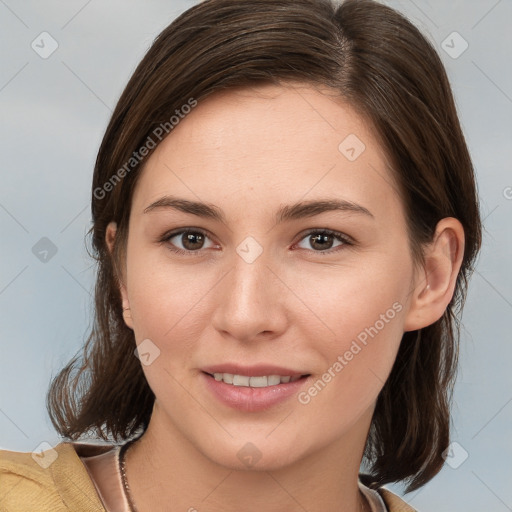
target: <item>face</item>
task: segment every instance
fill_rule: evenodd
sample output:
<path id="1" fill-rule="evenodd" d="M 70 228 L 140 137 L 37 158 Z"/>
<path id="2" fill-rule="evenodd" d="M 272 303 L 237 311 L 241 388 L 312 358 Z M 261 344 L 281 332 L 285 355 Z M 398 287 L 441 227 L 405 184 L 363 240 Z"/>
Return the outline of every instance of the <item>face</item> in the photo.
<path id="1" fill-rule="evenodd" d="M 291 84 L 231 90 L 204 99 L 173 131 L 148 159 L 135 189 L 131 210 L 122 293 L 131 310 L 128 322 L 144 352 L 143 369 L 157 400 L 152 420 L 161 424 L 166 432 L 181 436 L 210 460 L 225 466 L 241 467 L 240 449 L 259 451 L 259 467 L 277 468 L 350 439 L 365 439 L 376 400 L 390 371 L 408 320 L 410 294 L 415 277 L 402 203 L 382 150 L 360 116 L 329 91 Z M 250 376 L 280 375 L 307 376 L 288 384 L 249 389 L 244 378 L 237 380 L 243 387 L 217 381 L 205 371 Z"/>

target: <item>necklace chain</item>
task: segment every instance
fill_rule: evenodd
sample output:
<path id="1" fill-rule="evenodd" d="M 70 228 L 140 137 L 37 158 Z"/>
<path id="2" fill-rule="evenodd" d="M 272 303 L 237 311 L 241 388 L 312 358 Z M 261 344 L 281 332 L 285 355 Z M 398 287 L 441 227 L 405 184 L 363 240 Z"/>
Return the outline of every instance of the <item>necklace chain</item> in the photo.
<path id="1" fill-rule="evenodd" d="M 129 441 L 122 446 L 119 451 L 118 456 L 119 467 L 123 486 L 123 491 L 130 510 L 130 512 L 138 512 L 133 499 L 128 483 L 126 475 L 125 460 L 125 456 L 127 449 L 133 441 Z"/>

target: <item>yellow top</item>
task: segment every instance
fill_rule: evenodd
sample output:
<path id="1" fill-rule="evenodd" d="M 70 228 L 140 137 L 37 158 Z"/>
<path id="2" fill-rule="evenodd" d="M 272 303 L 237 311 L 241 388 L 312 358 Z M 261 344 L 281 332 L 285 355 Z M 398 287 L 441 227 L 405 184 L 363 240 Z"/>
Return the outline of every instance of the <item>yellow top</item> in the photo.
<path id="1" fill-rule="evenodd" d="M 41 453 L 25 453 L 0 450 L 0 512 L 106 512 L 99 497 L 95 486 L 80 456 L 91 456 L 109 449 L 103 445 L 91 445 L 63 442 L 53 448 Z M 381 488 L 377 490 L 390 512 L 416 512 L 413 508 L 387 489 Z"/>

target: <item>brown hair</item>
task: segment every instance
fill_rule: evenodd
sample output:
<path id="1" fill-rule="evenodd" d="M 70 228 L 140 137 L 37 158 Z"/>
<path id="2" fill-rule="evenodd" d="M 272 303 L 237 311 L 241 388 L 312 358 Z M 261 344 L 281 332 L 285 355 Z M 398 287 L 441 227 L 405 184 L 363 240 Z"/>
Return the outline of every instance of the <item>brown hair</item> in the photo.
<path id="1" fill-rule="evenodd" d="M 422 263 L 421 245 L 431 241 L 437 222 L 444 217 L 456 217 L 462 223 L 465 234 L 465 251 L 452 300 L 440 320 L 418 331 L 404 333 L 394 367 L 378 398 L 365 450 L 365 463 L 370 473 L 360 478 L 373 488 L 394 481 L 408 482 L 408 492 L 428 482 L 443 466 L 442 453 L 449 443 L 450 405 L 458 351 L 459 329 L 456 315 L 462 309 L 473 264 L 481 243 L 481 224 L 473 169 L 444 67 L 434 48 L 410 21 L 392 9 L 371 0 L 348 0 L 339 5 L 327 0 L 205 0 L 183 13 L 158 36 L 128 83 L 114 111 L 100 147 L 94 171 L 92 202 L 92 241 L 98 268 L 95 296 L 95 322 L 81 357 L 77 356 L 53 379 L 47 402 L 51 420 L 60 434 L 72 440 L 91 433 L 98 438 L 124 440 L 147 428 L 155 399 L 134 353 L 134 333 L 124 324 L 118 282 L 123 266 L 132 194 L 144 163 L 131 161 L 135 151 L 147 144 L 178 109 L 222 89 L 264 83 L 282 84 L 291 81 L 332 88 L 371 124 L 387 154 L 403 200 L 414 261 Z M 112 257 L 105 244 L 106 227 L 111 220 L 117 222 L 118 229 Z"/>

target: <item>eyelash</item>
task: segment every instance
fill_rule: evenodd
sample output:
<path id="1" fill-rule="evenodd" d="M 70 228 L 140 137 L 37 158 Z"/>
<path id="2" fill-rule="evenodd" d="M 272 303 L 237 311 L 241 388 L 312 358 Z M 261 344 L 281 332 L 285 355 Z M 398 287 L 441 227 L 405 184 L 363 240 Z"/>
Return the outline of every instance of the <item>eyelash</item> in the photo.
<path id="1" fill-rule="evenodd" d="M 342 245 L 323 251 L 319 251 L 309 250 L 312 252 L 324 255 L 332 254 L 340 250 L 345 246 L 349 246 L 354 245 L 354 241 L 349 237 L 343 233 L 324 228 L 322 229 L 312 229 L 305 233 L 298 241 L 297 244 L 309 236 L 314 235 L 328 235 L 332 236 L 342 243 Z M 169 242 L 169 240 L 174 237 L 186 233 L 198 233 L 208 238 L 212 238 L 209 233 L 199 228 L 189 228 L 185 229 L 182 229 L 165 234 L 160 241 L 162 243 L 169 243 L 169 249 L 176 254 L 190 256 L 201 256 L 203 251 L 202 249 L 194 250 L 185 250 L 178 248 Z"/>

